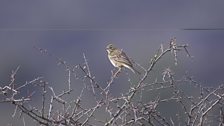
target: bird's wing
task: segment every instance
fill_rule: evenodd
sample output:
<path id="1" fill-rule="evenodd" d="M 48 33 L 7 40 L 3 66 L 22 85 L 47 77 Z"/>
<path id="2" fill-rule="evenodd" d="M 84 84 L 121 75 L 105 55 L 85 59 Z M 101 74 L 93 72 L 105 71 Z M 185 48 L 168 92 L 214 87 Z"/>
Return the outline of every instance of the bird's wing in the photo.
<path id="1" fill-rule="evenodd" d="M 132 67 L 132 64 L 129 59 L 127 55 L 121 50 L 117 50 L 116 54 L 118 55 L 114 55 L 114 60 L 118 62 L 123 63 L 127 65 Z"/>

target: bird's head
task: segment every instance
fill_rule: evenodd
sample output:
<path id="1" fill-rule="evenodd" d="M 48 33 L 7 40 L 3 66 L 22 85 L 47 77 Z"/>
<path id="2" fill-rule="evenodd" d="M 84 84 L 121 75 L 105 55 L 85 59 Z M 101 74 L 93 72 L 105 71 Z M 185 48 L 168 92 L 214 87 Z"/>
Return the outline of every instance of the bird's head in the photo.
<path id="1" fill-rule="evenodd" d="M 116 48 L 111 44 L 108 44 L 106 47 L 106 51 L 109 53 L 113 52 Z"/>

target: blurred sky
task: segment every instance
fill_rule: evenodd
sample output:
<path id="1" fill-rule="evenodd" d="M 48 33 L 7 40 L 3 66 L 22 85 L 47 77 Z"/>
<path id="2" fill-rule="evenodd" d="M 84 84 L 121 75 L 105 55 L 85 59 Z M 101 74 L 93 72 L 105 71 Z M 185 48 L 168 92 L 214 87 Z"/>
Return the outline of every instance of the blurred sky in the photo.
<path id="1" fill-rule="evenodd" d="M 26 1 L 15 1 L 1 0 L 0 6 L 0 85 L 8 84 L 11 71 L 20 65 L 20 70 L 18 73 L 18 83 L 24 82 L 38 76 L 44 76 L 52 85 L 60 87 L 65 80 L 63 69 L 58 68 L 54 60 L 40 54 L 33 46 L 44 48 L 73 65 L 83 63 L 83 53 L 85 53 L 93 73 L 98 80 L 105 82 L 110 78 L 110 72 L 113 68 L 109 62 L 106 55 L 105 46 L 109 43 L 113 43 L 124 50 L 133 59 L 145 67 L 162 42 L 165 46 L 172 37 L 176 37 L 178 42 L 183 44 L 188 43 L 190 52 L 195 58 L 189 59 L 182 52 L 180 56 L 181 61 L 177 67 L 183 71 L 187 71 L 203 84 L 211 86 L 216 86 L 223 82 L 224 59 L 223 55 L 224 39 L 224 18 L 223 14 L 224 10 L 224 1 L 220 0 L 215 1 L 203 0 L 181 1 L 175 0 L 171 1 L 153 0 L 142 0 L 138 1 L 116 0 L 111 1 L 99 0 L 48 0 Z M 166 66 L 170 66 L 172 70 L 173 58 L 163 64 Z M 183 30 L 192 28 L 201 29 L 214 29 L 212 30 Z"/>

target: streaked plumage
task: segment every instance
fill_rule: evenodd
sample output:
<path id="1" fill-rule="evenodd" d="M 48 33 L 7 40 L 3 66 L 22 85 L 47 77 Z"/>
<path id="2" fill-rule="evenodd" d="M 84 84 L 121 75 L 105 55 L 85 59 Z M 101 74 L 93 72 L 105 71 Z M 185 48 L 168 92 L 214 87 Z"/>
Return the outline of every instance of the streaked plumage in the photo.
<path id="1" fill-rule="evenodd" d="M 110 44 L 108 45 L 107 45 L 106 49 L 108 53 L 108 57 L 110 61 L 113 65 L 114 66 L 120 68 L 125 67 L 129 69 L 134 73 L 138 72 L 136 73 L 141 74 L 138 71 L 134 69 L 133 65 L 126 54 L 122 50 L 115 47 L 111 44 Z"/>

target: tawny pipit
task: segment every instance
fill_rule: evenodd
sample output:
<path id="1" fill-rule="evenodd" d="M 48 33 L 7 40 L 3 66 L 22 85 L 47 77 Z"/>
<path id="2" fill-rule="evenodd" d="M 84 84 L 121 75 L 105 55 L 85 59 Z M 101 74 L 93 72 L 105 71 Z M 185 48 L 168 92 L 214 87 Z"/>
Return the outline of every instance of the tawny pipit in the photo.
<path id="1" fill-rule="evenodd" d="M 134 69 L 133 65 L 126 54 L 120 49 L 119 49 L 115 47 L 111 44 L 107 45 L 106 49 L 108 53 L 108 57 L 110 61 L 113 65 L 115 67 L 119 68 L 119 70 L 123 67 L 125 67 L 129 69 L 134 73 L 136 73 L 141 74 L 136 70 Z"/>

